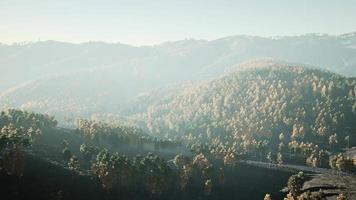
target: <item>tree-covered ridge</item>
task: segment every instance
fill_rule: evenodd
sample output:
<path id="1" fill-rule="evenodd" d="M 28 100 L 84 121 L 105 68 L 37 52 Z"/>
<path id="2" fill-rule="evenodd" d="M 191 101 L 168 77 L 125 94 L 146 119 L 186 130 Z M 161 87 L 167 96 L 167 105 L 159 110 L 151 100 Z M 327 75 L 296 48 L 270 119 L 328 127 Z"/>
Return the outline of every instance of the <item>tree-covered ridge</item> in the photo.
<path id="1" fill-rule="evenodd" d="M 23 150 L 31 145 L 35 138 L 42 134 L 42 131 L 51 129 L 57 126 L 57 122 L 53 117 L 46 115 L 39 114 L 18 110 L 12 109 L 1 112 L 0 117 L 0 172 L 4 171 L 9 174 L 22 175 L 24 168 L 24 155 Z"/>
<path id="2" fill-rule="evenodd" d="M 31 128 L 29 127 L 43 129 L 53 128 L 57 126 L 57 122 L 53 116 L 31 112 L 15 109 L 8 109 L 0 112 L 0 127 L 4 126 L 5 125 L 12 124 L 18 127 Z"/>
<path id="3" fill-rule="evenodd" d="M 124 126 L 116 124 L 110 124 L 98 121 L 89 120 L 85 119 L 81 119 L 77 120 L 77 131 L 84 135 L 85 136 L 93 139 L 97 137 L 110 135 L 115 134 L 119 135 L 119 137 L 129 137 L 129 136 L 133 137 L 148 136 L 142 130 L 136 127 L 130 126 Z"/>
<path id="4" fill-rule="evenodd" d="M 232 145 L 237 138 L 241 137 L 266 139 L 271 140 L 271 144 L 277 144 L 279 134 L 284 133 L 286 140 L 309 141 L 324 146 L 329 143 L 329 138 L 336 133 L 336 140 L 345 145 L 344 138 L 350 134 L 349 141 L 354 142 L 356 135 L 352 134 L 356 129 L 354 122 L 356 118 L 356 79 L 346 77 L 325 71 L 294 66 L 272 66 L 246 70 L 233 73 L 216 80 L 193 87 L 188 88 L 178 94 L 169 102 L 148 107 L 147 112 L 137 116 L 147 121 L 147 128 L 154 132 L 171 136 L 179 135 L 185 137 L 191 136 L 223 145 Z"/>

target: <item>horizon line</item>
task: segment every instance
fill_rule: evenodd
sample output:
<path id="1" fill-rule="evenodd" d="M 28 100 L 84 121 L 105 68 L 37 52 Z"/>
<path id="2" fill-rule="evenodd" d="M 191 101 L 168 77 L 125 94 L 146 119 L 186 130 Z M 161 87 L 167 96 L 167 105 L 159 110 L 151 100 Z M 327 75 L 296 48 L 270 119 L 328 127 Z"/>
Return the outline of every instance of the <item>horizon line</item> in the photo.
<path id="1" fill-rule="evenodd" d="M 356 37 L 356 31 L 352 31 L 352 32 L 341 33 L 337 34 L 333 33 L 324 33 L 312 32 L 300 34 L 288 35 L 280 35 L 264 36 L 252 34 L 238 34 L 225 36 L 212 39 L 206 39 L 200 38 L 200 39 L 192 37 L 190 38 L 186 38 L 175 40 L 168 40 L 160 42 L 149 44 L 141 44 L 143 45 L 125 43 L 118 41 L 93 40 L 81 41 L 76 42 L 72 41 L 59 40 L 55 39 L 51 39 L 41 40 L 40 37 L 37 41 L 33 40 L 27 41 L 5 42 L 0 41 L 0 45 L 13 46 L 19 45 L 19 46 L 38 43 L 43 42 L 56 42 L 70 44 L 75 45 L 79 45 L 91 43 L 117 44 L 119 44 L 134 47 L 148 47 L 159 46 L 168 43 L 172 43 L 191 40 L 198 41 L 203 41 L 210 42 L 212 41 L 224 39 L 236 37 L 250 37 L 261 38 L 276 39 L 290 37 L 296 37 L 312 35 L 321 36 L 334 36 L 355 35 Z"/>

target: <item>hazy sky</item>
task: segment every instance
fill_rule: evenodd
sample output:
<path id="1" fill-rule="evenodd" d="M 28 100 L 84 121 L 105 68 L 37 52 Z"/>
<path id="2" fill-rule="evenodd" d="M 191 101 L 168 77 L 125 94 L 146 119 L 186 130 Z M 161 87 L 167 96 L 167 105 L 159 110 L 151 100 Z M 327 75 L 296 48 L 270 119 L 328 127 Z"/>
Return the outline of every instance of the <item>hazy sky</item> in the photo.
<path id="1" fill-rule="evenodd" d="M 0 43 L 9 43 L 23 41 L 56 40 L 73 42 L 96 41 L 118 42 L 136 45 L 154 44 L 169 40 L 178 40 L 187 38 L 208 39 L 214 39 L 226 36 L 244 34 L 264 36 L 281 35 L 292 35 L 316 32 L 336 34 L 356 31 L 356 0 L 233 0 L 108 0 L 0 0 Z"/>

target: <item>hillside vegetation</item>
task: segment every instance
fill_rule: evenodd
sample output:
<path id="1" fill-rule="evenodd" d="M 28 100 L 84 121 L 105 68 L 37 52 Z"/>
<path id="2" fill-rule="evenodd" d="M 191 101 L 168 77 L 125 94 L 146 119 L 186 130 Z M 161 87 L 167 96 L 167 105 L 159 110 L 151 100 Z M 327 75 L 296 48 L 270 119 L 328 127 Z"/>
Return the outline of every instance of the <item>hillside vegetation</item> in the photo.
<path id="1" fill-rule="evenodd" d="M 326 150 L 330 152 L 340 148 L 346 148 L 355 144 L 356 138 L 355 132 L 356 108 L 356 79 L 346 77 L 326 71 L 295 66 L 275 64 L 277 65 L 243 70 L 232 73 L 212 81 L 185 88 L 173 94 L 168 94 L 168 99 L 160 100 L 160 96 L 143 96 L 131 107 L 127 107 L 127 113 L 135 113 L 135 108 L 139 108 L 134 117 L 140 120 L 148 130 L 163 137 L 183 139 L 195 147 L 210 146 L 209 151 L 224 155 L 231 153 L 237 154 L 245 152 L 249 149 L 264 150 L 263 157 L 267 156 L 268 151 L 274 152 L 293 151 L 303 151 L 305 158 L 313 159 L 315 154 L 320 154 Z M 145 108 L 139 107 L 141 101 L 147 101 L 153 102 Z"/>
<path id="2" fill-rule="evenodd" d="M 258 199 L 262 193 L 271 191 L 274 196 L 284 197 L 274 186 L 267 190 L 259 190 L 255 195 L 237 194 L 250 187 L 239 185 L 236 177 L 245 177 L 240 170 L 249 171 L 251 166 L 245 167 L 243 160 L 252 161 L 257 165 L 282 167 L 285 162 L 295 166 L 308 165 L 305 169 L 311 171 L 320 168 L 332 168 L 326 172 L 343 171 L 340 175 L 347 175 L 355 172 L 355 163 L 344 151 L 355 145 L 356 117 L 356 79 L 347 77 L 330 72 L 283 63 L 260 63 L 241 69 L 235 69 L 214 80 L 180 86 L 143 95 L 119 109 L 117 115 L 121 115 L 120 120 L 126 118 L 130 125 L 103 122 L 85 119 L 76 119 L 76 129 L 57 128 L 57 122 L 53 116 L 12 109 L 1 112 L 0 119 L 0 177 L 11 183 L 3 186 L 4 192 L 13 188 L 25 188 L 19 190 L 34 198 L 69 198 L 73 196 L 81 196 L 85 191 L 84 187 L 73 185 L 71 179 L 84 184 L 93 190 L 85 196 L 89 199 L 102 195 L 110 199 L 118 197 L 122 199 L 172 199 L 193 198 L 214 199 L 240 197 Z M 321 192 L 314 192 L 310 189 L 302 190 L 302 184 L 306 180 L 303 173 L 291 176 L 288 181 L 286 177 L 289 173 L 267 169 L 253 169 L 257 178 L 268 173 L 271 177 L 279 175 L 278 184 L 284 181 L 288 182 L 289 199 L 312 192 L 322 199 L 326 196 Z M 20 198 L 21 195 L 15 192 L 6 192 L 10 198 Z M 44 192 L 39 191 L 36 186 L 41 187 L 45 182 L 48 186 Z M 32 190 L 27 190 L 29 183 L 33 183 Z M 42 175 L 49 178 L 38 178 Z"/>

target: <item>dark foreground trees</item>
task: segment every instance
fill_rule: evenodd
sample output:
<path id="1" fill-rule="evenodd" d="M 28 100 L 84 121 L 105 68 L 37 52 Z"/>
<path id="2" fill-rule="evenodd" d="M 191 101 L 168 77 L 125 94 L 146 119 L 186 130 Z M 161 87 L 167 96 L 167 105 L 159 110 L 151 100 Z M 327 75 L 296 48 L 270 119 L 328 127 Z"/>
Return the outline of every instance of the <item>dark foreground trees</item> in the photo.
<path id="1" fill-rule="evenodd" d="M 223 184 L 224 178 L 223 169 L 216 169 L 203 154 L 198 154 L 192 160 L 182 155 L 178 155 L 171 161 L 167 162 L 156 155 L 150 153 L 145 156 L 137 156 L 131 159 L 117 153 L 111 153 L 107 150 L 103 150 L 98 153 L 95 160 L 92 164 L 91 171 L 92 176 L 101 183 L 103 187 L 109 191 L 118 191 L 122 193 L 145 193 L 150 196 L 157 197 L 171 193 L 184 192 L 188 192 L 194 188 L 194 192 L 198 195 L 209 195 L 213 190 L 215 185 Z"/>
<path id="2" fill-rule="evenodd" d="M 29 112 L 18 110 L 12 109 L 1 112 L 0 117 L 0 170 L 6 171 L 6 173 L 20 176 L 23 174 L 24 166 L 24 154 L 23 150 L 31 146 L 31 144 L 35 138 L 42 134 L 43 131 L 53 128 L 57 125 L 57 121 L 52 117 L 45 115 L 37 114 Z"/>

